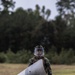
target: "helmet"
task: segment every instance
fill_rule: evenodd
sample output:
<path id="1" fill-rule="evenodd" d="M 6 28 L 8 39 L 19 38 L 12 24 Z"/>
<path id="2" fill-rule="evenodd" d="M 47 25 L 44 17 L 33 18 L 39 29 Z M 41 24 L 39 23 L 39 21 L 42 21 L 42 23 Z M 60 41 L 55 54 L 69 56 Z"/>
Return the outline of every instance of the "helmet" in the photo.
<path id="1" fill-rule="evenodd" d="M 44 48 L 40 45 L 38 46 L 36 46 L 34 50 L 34 55 L 37 56 L 44 56 Z"/>

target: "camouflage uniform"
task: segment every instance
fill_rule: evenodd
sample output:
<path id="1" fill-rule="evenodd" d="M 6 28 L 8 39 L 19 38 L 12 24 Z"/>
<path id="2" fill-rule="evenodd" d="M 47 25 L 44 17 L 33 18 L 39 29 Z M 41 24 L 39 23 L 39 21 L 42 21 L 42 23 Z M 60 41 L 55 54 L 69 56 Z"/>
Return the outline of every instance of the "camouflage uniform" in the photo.
<path id="1" fill-rule="evenodd" d="M 48 75 L 52 75 L 52 73 L 49 61 L 46 57 L 41 57 L 39 58 L 35 56 L 29 60 L 29 67 L 31 65 L 40 59 L 44 59 L 43 60 L 45 71 Z"/>

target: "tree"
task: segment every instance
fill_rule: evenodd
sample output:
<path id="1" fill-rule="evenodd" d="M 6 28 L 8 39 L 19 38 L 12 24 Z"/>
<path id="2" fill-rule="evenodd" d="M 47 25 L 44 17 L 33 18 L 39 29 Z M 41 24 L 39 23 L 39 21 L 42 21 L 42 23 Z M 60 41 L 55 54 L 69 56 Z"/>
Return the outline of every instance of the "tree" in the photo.
<path id="1" fill-rule="evenodd" d="M 54 24 L 55 22 L 55 29 L 56 27 L 55 36 L 54 45 L 56 46 L 58 51 L 60 51 L 63 46 L 64 49 L 64 45 L 67 45 L 63 42 L 65 42 L 64 39 L 65 38 L 64 33 L 67 33 L 65 32 L 67 28 L 67 24 L 66 23 L 62 18 L 61 16 L 57 16 L 55 19 Z"/>
<path id="2" fill-rule="evenodd" d="M 48 20 L 49 17 L 51 13 L 50 9 L 45 9 L 45 6 L 42 6 L 41 13 L 43 18 L 47 20 Z"/>
<path id="3" fill-rule="evenodd" d="M 57 4 L 57 8 L 59 12 L 59 14 L 63 20 L 67 23 L 66 26 L 67 26 L 65 30 L 64 31 L 64 35 L 63 42 L 64 40 L 63 46 L 66 48 L 71 48 L 75 49 L 75 45 L 74 47 L 75 42 L 74 37 L 75 39 L 74 33 L 75 35 L 75 20 L 74 22 L 75 18 L 75 0 L 57 0 L 59 1 L 55 4 Z M 63 24 L 63 23 L 62 22 L 62 24 Z"/>
<path id="4" fill-rule="evenodd" d="M 33 35 L 34 43 L 33 41 L 34 45 L 42 44 L 40 45 L 43 45 L 46 49 L 47 52 L 53 43 L 54 39 L 54 33 L 55 29 L 53 24 L 50 20 L 50 22 L 45 21 L 41 24 L 37 25 L 34 31 L 33 30 Z"/>
<path id="5" fill-rule="evenodd" d="M 42 6 L 41 13 L 44 15 L 42 15 L 44 19 L 45 17 L 45 6 Z"/>
<path id="6" fill-rule="evenodd" d="M 12 8 L 13 9 L 15 5 L 15 2 L 12 0 L 1 0 L 1 4 L 0 5 L 2 7 L 1 11 L 3 8 L 3 14 L 5 11 L 5 13 L 9 11 L 9 8 Z"/>
<path id="7" fill-rule="evenodd" d="M 38 17 L 40 14 L 40 9 L 39 5 L 34 6 L 36 7 L 34 14 L 35 13 Z"/>
<path id="8" fill-rule="evenodd" d="M 47 16 L 46 20 L 48 20 L 49 16 L 50 16 L 51 12 L 48 8 L 46 11 Z"/>
<path id="9" fill-rule="evenodd" d="M 71 26 L 72 27 L 73 27 L 75 15 L 75 0 L 58 0 L 57 4 L 56 2 L 57 8 L 58 10 L 60 15 L 67 21 L 67 24 Z"/>

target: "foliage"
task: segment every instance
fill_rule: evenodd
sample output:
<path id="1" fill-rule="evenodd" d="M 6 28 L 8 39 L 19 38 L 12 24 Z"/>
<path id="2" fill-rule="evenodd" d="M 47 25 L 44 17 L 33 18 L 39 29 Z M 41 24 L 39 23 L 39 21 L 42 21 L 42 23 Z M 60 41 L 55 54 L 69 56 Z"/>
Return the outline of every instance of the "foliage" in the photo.
<path id="1" fill-rule="evenodd" d="M 27 63 L 32 56 L 31 52 L 29 52 L 31 51 L 21 50 L 16 53 L 14 53 L 10 50 L 4 55 L 6 55 L 8 59 L 7 58 L 7 63 Z"/>
<path id="2" fill-rule="evenodd" d="M 14 7 L 14 3 L 16 3 L 12 0 L 6 1 L 8 0 L 1 0 L 1 5 L 5 8 L 3 9 L 7 9 L 11 7 Z"/>
<path id="3" fill-rule="evenodd" d="M 74 17 L 75 13 L 75 10 L 74 12 L 75 8 L 75 0 L 58 0 L 56 4 L 57 5 L 57 9 L 59 13 L 62 17 L 63 19 L 64 17 L 64 19 L 70 27 L 74 26 L 74 22 L 75 16 Z"/>
<path id="4" fill-rule="evenodd" d="M 1 53 L 0 54 L 0 63 L 2 63 L 6 62 L 7 58 L 7 57 L 3 52 Z"/>
<path id="5" fill-rule="evenodd" d="M 29 51 L 22 50 L 22 51 L 17 52 L 16 57 L 16 61 L 14 62 L 19 63 L 28 63 L 29 59 L 32 57 L 32 53 Z"/>
<path id="6" fill-rule="evenodd" d="M 5 55 L 6 55 L 8 59 L 7 58 L 7 63 L 14 63 L 16 57 L 14 56 L 16 56 L 15 53 L 12 52 L 10 48 Z"/>
<path id="7" fill-rule="evenodd" d="M 51 57 L 51 62 L 54 64 L 73 64 L 75 61 L 74 60 L 75 56 L 75 52 L 71 49 L 67 51 L 66 51 L 63 47 L 60 53 L 60 54 L 55 53 L 54 56 Z"/>
<path id="8" fill-rule="evenodd" d="M 55 47 L 53 45 L 48 53 L 45 52 L 45 57 L 47 57 L 50 61 L 50 63 L 55 64 L 74 64 L 75 62 L 74 58 L 75 60 L 75 52 L 71 49 L 70 48 L 67 52 L 63 47 L 60 53 L 58 54 Z M 16 53 L 14 53 L 9 49 L 7 53 L 0 53 L 0 63 L 28 63 L 30 58 L 34 57 L 33 56 L 32 52 L 30 51 L 24 50 L 24 49 L 19 51 Z"/>
<path id="9" fill-rule="evenodd" d="M 7 54 L 2 54 L 1 57 L 2 62 L 6 62 L 19 63 L 26 63 L 28 61 L 29 57 L 31 57 L 31 53 L 33 52 L 33 49 L 35 46 L 40 44 L 44 46 L 46 54 L 47 53 L 49 53 L 45 55 L 50 59 L 52 63 L 57 63 L 62 64 L 66 63 L 68 64 L 74 62 L 75 55 L 73 53 L 75 50 L 75 21 L 74 23 L 75 17 L 75 4 L 75 0 L 58 0 L 57 3 L 57 8 L 60 13 L 56 16 L 54 20 L 49 20 L 50 14 L 51 16 L 51 12 L 50 10 L 45 8 L 43 5 L 41 9 L 39 5 L 37 5 L 35 6 L 35 10 L 33 10 L 30 8 L 26 10 L 20 7 L 21 8 L 18 8 L 14 11 L 10 12 L 9 8 L 11 8 L 15 6 L 15 2 L 12 0 L 6 1 L 8 0 L 1 0 L 1 2 L 0 9 L 1 7 L 0 14 L 0 52 L 6 53 Z M 24 60 L 24 57 L 28 57 L 26 58 Z M 22 50 L 23 50 L 23 52 L 19 51 Z M 72 51 L 69 50 L 71 49 Z M 70 59 L 73 58 L 72 60 Z M 30 56 L 28 56 L 29 54 Z M 14 59 L 15 57 L 15 61 Z M 69 61 L 71 62 L 68 62 Z"/>

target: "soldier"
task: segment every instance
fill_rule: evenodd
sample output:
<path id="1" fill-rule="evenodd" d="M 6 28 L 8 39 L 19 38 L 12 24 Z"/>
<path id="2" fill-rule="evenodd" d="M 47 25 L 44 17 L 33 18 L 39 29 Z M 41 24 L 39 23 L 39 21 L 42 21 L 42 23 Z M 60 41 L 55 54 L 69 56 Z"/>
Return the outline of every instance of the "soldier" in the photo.
<path id="1" fill-rule="evenodd" d="M 52 73 L 49 60 L 45 57 L 44 56 L 44 48 L 40 45 L 38 46 L 36 46 L 34 50 L 34 57 L 29 60 L 29 67 L 31 65 L 40 59 L 44 59 L 43 60 L 45 71 L 48 75 L 52 75 Z"/>

